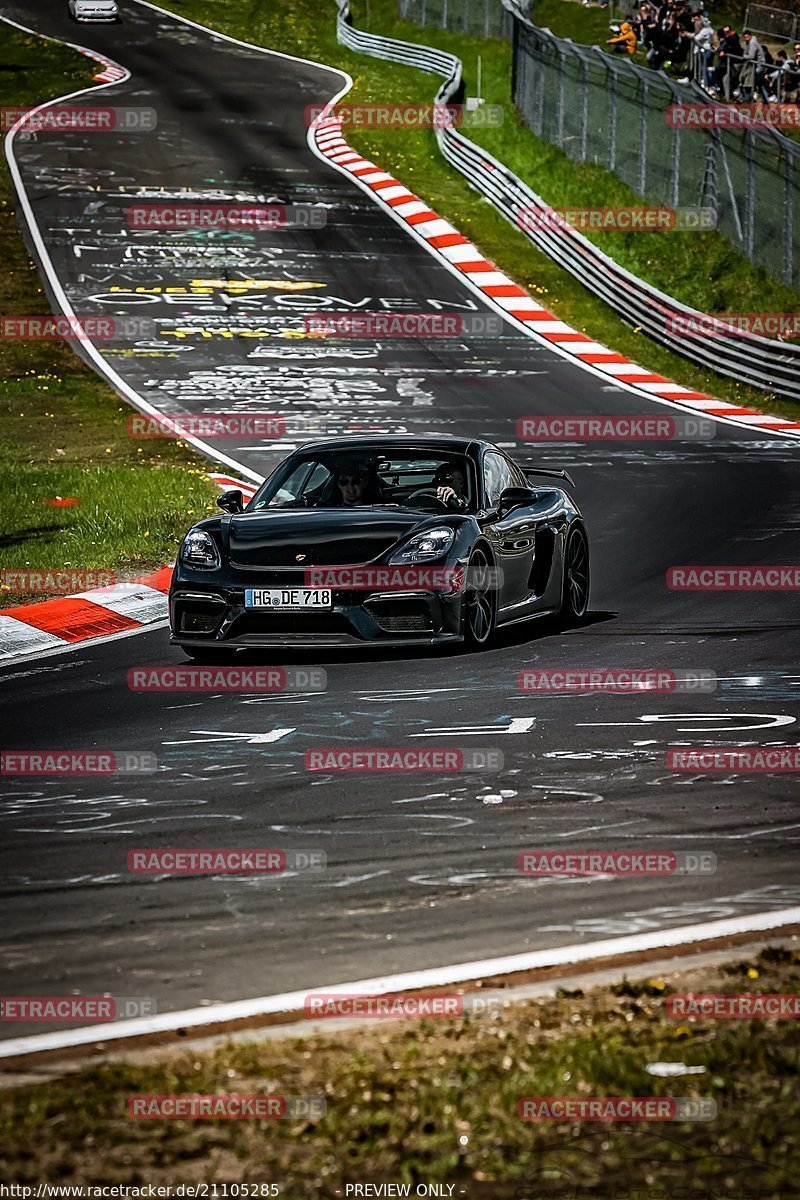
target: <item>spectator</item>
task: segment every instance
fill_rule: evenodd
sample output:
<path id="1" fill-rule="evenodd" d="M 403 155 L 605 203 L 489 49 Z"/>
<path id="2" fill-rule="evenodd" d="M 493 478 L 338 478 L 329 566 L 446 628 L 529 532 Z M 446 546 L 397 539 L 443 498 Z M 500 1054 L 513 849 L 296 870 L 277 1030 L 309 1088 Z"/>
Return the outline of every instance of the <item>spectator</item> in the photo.
<path id="1" fill-rule="evenodd" d="M 654 5 L 648 5 L 648 14 L 642 25 L 641 32 L 641 39 L 644 46 L 648 51 L 654 47 L 657 39 L 659 30 L 658 11 Z"/>
<path id="2" fill-rule="evenodd" d="M 770 101 L 783 101 L 789 93 L 796 89 L 797 83 L 793 76 L 792 64 L 785 50 L 778 50 L 773 70 L 767 72 L 766 81 Z"/>
<path id="3" fill-rule="evenodd" d="M 656 22 L 656 9 L 648 3 L 643 3 L 630 18 L 630 24 L 637 38 L 638 46 L 649 48 L 648 41 L 648 31 L 649 27 L 655 28 Z"/>
<path id="4" fill-rule="evenodd" d="M 693 31 L 693 16 L 687 4 L 680 2 L 676 8 L 676 17 L 680 31 L 691 34 Z"/>
<path id="5" fill-rule="evenodd" d="M 765 84 L 766 62 L 764 50 L 757 38 L 747 29 L 743 34 L 744 44 L 743 56 L 744 60 L 741 70 L 740 85 L 733 93 L 734 98 L 740 98 L 747 102 L 753 101 L 757 89 L 760 93 L 762 100 L 767 101 L 768 93 Z"/>
<path id="6" fill-rule="evenodd" d="M 730 97 L 736 85 L 739 69 L 736 61 L 742 58 L 742 48 L 737 32 L 726 24 L 717 31 L 718 43 L 717 64 L 713 73 L 713 85 L 717 91 L 725 95 L 726 99 Z"/>
<path id="7" fill-rule="evenodd" d="M 622 24 L 618 35 L 607 40 L 607 45 L 612 46 L 615 52 L 631 55 L 635 52 L 637 44 L 637 36 L 629 22 L 625 20 Z"/>
<path id="8" fill-rule="evenodd" d="M 686 4 L 680 1 L 676 6 L 675 11 L 676 26 L 678 31 L 679 39 L 676 49 L 672 57 L 673 63 L 677 66 L 682 66 L 687 61 L 690 47 L 689 39 L 693 31 L 692 17 Z"/>
<path id="9" fill-rule="evenodd" d="M 654 46 L 647 54 L 647 60 L 650 67 L 656 70 L 669 66 L 680 42 L 680 36 L 674 8 L 670 6 L 664 26 L 660 26 Z"/>
<path id="10" fill-rule="evenodd" d="M 682 33 L 682 38 L 691 49 L 693 73 L 694 77 L 705 90 L 709 91 L 711 87 L 711 69 L 714 57 L 714 32 L 709 20 L 701 14 L 696 14 L 693 19 L 693 29 L 691 33 Z M 691 81 L 687 74 L 678 81 L 686 84 Z"/>

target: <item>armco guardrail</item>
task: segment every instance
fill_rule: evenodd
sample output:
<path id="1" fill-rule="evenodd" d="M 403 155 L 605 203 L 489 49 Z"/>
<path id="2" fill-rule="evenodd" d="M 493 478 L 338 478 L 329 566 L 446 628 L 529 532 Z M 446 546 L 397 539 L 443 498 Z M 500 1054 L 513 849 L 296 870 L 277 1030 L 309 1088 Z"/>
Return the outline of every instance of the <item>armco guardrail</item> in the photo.
<path id="1" fill-rule="evenodd" d="M 572 227 L 535 217 L 552 213 L 551 208 L 528 185 L 484 149 L 471 142 L 449 123 L 434 131 L 443 156 L 526 237 L 616 311 L 626 322 L 642 329 L 650 337 L 697 364 L 779 396 L 800 400 L 800 346 L 754 335 L 739 336 L 731 332 L 685 336 L 671 328 L 677 321 L 708 322 L 707 316 L 684 305 L 625 270 Z M 435 96 L 435 104 L 461 104 L 464 97 L 461 60 L 444 51 L 360 31 L 353 27 L 348 0 L 335 0 L 339 9 L 337 27 L 338 40 L 352 50 L 442 76 L 445 81 Z M 503 0 L 520 20 L 519 11 L 509 0 Z"/>

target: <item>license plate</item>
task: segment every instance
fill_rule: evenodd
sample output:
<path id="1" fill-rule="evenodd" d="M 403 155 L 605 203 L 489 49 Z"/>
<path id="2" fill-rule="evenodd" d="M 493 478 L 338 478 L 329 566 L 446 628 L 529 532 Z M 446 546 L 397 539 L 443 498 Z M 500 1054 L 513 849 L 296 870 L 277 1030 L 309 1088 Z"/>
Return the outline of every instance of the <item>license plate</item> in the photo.
<path id="1" fill-rule="evenodd" d="M 245 590 L 245 608 L 251 608 L 284 610 L 332 609 L 332 593 L 330 589 L 268 589 L 250 588 Z"/>

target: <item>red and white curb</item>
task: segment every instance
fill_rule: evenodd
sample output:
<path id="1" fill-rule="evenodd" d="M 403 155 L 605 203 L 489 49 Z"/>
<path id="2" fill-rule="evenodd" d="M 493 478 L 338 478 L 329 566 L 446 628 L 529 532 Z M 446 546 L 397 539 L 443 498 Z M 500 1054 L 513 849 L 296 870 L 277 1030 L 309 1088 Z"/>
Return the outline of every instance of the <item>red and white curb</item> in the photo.
<path id="1" fill-rule="evenodd" d="M 28 605 L 0 610 L 0 664 L 22 656 L 66 647 L 72 644 L 140 629 L 166 619 L 168 615 L 168 594 L 173 567 L 166 566 L 157 571 L 132 581 Z M 214 474 L 209 477 L 223 491 L 239 487 L 248 501 L 258 486 L 227 475 Z"/>
<path id="2" fill-rule="evenodd" d="M 100 64 L 103 69 L 92 77 L 94 81 L 108 84 L 129 79 L 131 74 L 127 69 L 97 51 L 41 33 L 17 22 L 6 16 L 1 16 L 3 22 L 25 33 L 59 45 L 68 47 Z M 60 102 L 52 99 L 29 111 L 36 113 L 47 106 Z M 82 94 L 78 92 L 71 95 L 77 95 Z M 61 97 L 65 99 L 70 97 Z"/>
<path id="3" fill-rule="evenodd" d="M 75 47 L 82 54 L 101 64 L 103 70 L 93 76 L 95 81 L 109 83 L 121 81 L 129 77 L 129 71 L 95 51 L 80 47 Z"/>
<path id="4" fill-rule="evenodd" d="M 43 651 L 64 647 L 74 643 L 128 631 L 165 619 L 167 615 L 167 594 L 172 573 L 172 567 L 164 567 L 158 571 L 135 580 L 25 606 L 0 610 L 0 662 Z"/>
<path id="5" fill-rule="evenodd" d="M 245 501 L 248 502 L 258 489 L 258 485 L 252 482 L 243 480 L 224 474 L 210 474 L 209 477 L 219 488 L 221 492 L 233 489 L 238 489 L 242 491 Z"/>
<path id="6" fill-rule="evenodd" d="M 342 134 L 342 123 L 335 117 L 321 115 L 309 130 L 309 143 L 322 156 L 374 194 L 375 198 L 458 274 L 508 318 L 512 318 L 531 335 L 552 345 L 558 352 L 652 398 L 706 416 L 742 426 L 795 437 L 800 435 L 800 423 L 733 404 L 685 387 L 640 366 L 561 321 L 500 270 L 449 222 L 439 217 L 428 205 L 398 180 L 349 146 Z"/>

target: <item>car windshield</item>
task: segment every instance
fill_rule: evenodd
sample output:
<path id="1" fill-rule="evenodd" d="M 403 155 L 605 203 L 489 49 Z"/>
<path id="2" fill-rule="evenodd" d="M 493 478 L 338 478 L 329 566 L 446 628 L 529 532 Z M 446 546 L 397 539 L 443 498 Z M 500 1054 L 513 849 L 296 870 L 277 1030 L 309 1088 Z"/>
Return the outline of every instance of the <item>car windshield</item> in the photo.
<path id="1" fill-rule="evenodd" d="M 321 508 L 363 505 L 418 507 L 435 507 L 438 499 L 440 507 L 474 512 L 476 491 L 471 461 L 461 454 L 447 453 L 416 453 L 409 448 L 383 452 L 379 449 L 370 448 L 363 451 L 341 450 L 319 451 L 302 456 L 293 456 L 266 481 L 248 506 L 248 512 L 272 508 Z"/>

